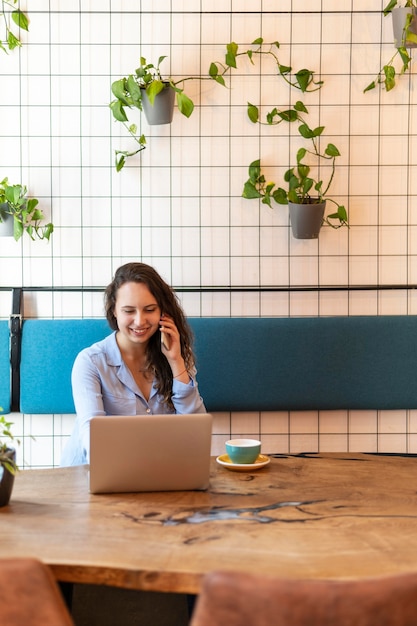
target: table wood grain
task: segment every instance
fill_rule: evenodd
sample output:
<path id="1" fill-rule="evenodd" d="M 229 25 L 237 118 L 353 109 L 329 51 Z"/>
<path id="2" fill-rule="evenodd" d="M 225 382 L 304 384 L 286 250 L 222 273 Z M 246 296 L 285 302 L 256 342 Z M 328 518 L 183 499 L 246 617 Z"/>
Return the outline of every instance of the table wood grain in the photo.
<path id="1" fill-rule="evenodd" d="M 274 457 L 268 466 L 253 472 L 231 472 L 212 461 L 210 488 L 207 492 L 187 492 L 92 495 L 88 493 L 87 466 L 42 470 L 24 470 L 17 475 L 11 503 L 0 510 L 0 557 L 35 556 L 50 565 L 58 581 L 101 584 L 134 589 L 198 594 L 203 575 L 213 569 L 229 569 L 298 578 L 354 579 L 417 570 L 417 458 L 413 455 L 336 454 L 306 454 Z"/>

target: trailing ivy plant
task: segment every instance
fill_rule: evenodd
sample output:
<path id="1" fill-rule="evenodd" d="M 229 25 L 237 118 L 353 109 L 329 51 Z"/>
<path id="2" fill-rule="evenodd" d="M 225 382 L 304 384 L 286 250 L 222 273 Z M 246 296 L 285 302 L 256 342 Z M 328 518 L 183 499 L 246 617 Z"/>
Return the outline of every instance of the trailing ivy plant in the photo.
<path id="1" fill-rule="evenodd" d="M 18 29 L 29 31 L 29 22 L 27 13 L 21 11 L 19 7 L 16 7 L 18 0 L 2 0 L 2 11 L 5 34 L 5 39 L 0 41 L 0 48 L 4 50 L 7 54 L 7 49 L 12 50 L 22 45 L 18 34 L 16 35 L 12 30 L 13 23 Z"/>
<path id="2" fill-rule="evenodd" d="M 321 88 L 322 81 L 315 81 L 314 71 L 304 68 L 293 73 L 292 67 L 281 63 L 278 54 L 280 46 L 278 41 L 271 43 L 265 44 L 263 38 L 259 37 L 253 41 L 249 48 L 241 50 L 236 42 L 227 43 L 224 61 L 215 61 L 211 62 L 207 76 L 192 76 L 174 80 L 170 77 L 163 79 L 159 65 L 168 57 L 160 56 L 156 65 L 141 56 L 139 67 L 131 74 L 113 82 L 111 87 L 112 93 L 115 98 L 110 104 L 110 108 L 115 119 L 123 124 L 138 146 L 132 151 L 120 150 L 115 151 L 116 160 L 115 165 L 118 172 L 124 167 L 127 158 L 134 156 L 146 148 L 146 138 L 144 134 L 138 132 L 137 124 L 130 123 L 126 109 L 134 109 L 143 110 L 142 101 L 142 90 L 145 89 L 151 105 L 167 83 L 175 92 L 179 111 L 187 118 L 191 116 L 194 108 L 194 102 L 184 92 L 184 82 L 191 80 L 212 80 L 226 88 L 225 75 L 236 69 L 239 57 L 247 57 L 253 65 L 255 58 L 266 57 L 271 59 L 276 64 L 279 75 L 291 86 L 303 92 L 314 91 Z"/>
<path id="3" fill-rule="evenodd" d="M 292 67 L 281 63 L 278 56 L 278 52 L 280 45 L 278 41 L 268 44 L 264 44 L 263 38 L 259 37 L 253 41 L 250 48 L 243 51 L 239 51 L 239 46 L 234 42 L 229 43 L 226 47 L 226 53 L 224 62 L 211 62 L 209 72 L 210 77 L 221 85 L 226 86 L 224 76 L 232 69 L 237 69 L 237 59 L 240 57 L 247 57 L 253 65 L 255 58 L 265 56 L 271 58 L 276 65 L 278 70 L 278 74 L 291 86 L 296 88 L 304 92 L 311 91 L 315 91 L 321 88 L 323 82 L 315 80 L 313 71 L 304 68 L 293 73 Z"/>
<path id="4" fill-rule="evenodd" d="M 9 453 L 13 444 L 20 445 L 20 440 L 16 439 L 12 433 L 11 428 L 14 423 L 7 421 L 4 415 L 0 415 L 0 466 L 2 466 L 13 475 L 17 474 L 18 467 L 14 459 L 10 455 Z M 0 406 L 0 411 L 4 410 Z"/>
<path id="5" fill-rule="evenodd" d="M 285 206 L 289 202 L 300 204 L 318 203 L 327 200 L 335 205 L 336 211 L 325 217 L 324 222 L 335 229 L 348 224 L 348 219 L 346 207 L 327 195 L 334 178 L 336 164 L 336 160 L 340 155 L 338 148 L 332 143 L 328 143 L 325 149 L 321 151 L 319 145 L 319 139 L 326 127 L 322 126 L 311 128 L 305 120 L 302 114 L 308 114 L 307 108 L 301 101 L 297 101 L 294 107 L 283 111 L 276 108 L 266 114 L 266 123 L 260 120 L 258 106 L 248 103 L 248 116 L 253 123 L 275 125 L 285 122 L 291 123 L 299 122 L 298 131 L 301 136 L 309 142 L 310 148 L 303 147 L 298 149 L 296 155 L 296 165 L 288 169 L 284 174 L 285 189 L 274 182 L 267 182 L 261 168 L 260 158 L 254 161 L 249 165 L 249 178 L 244 185 L 242 196 L 247 199 L 261 199 L 261 202 L 272 208 L 272 201 Z M 310 156 L 314 157 L 317 173 L 328 169 L 320 166 L 328 161 L 330 165 L 330 174 L 326 184 L 322 178 L 313 178 L 311 166 L 304 160 Z"/>
<path id="6" fill-rule="evenodd" d="M 399 46 L 387 63 L 383 65 L 376 77 L 364 90 L 364 93 L 373 89 L 378 85 L 383 85 L 387 92 L 391 90 L 395 87 L 397 74 L 402 75 L 409 69 L 412 58 L 406 46 Z M 417 44 L 417 35 L 409 29 L 413 19 L 413 13 L 407 14 L 403 32 L 402 41 L 408 41 Z M 383 10 L 384 16 L 391 14 L 392 10 L 397 7 L 398 0 L 391 0 Z M 404 4 L 402 4 L 403 8 L 417 8 L 416 0 L 405 0 Z M 398 73 L 395 67 L 395 63 L 399 57 L 402 62 Z"/>
<path id="7" fill-rule="evenodd" d="M 142 91 L 145 90 L 152 107 L 157 96 L 167 84 L 175 91 L 178 109 L 187 119 L 192 114 L 194 107 L 193 101 L 184 93 L 184 89 L 178 86 L 193 77 L 184 78 L 174 81 L 171 77 L 164 79 L 161 74 L 160 65 L 167 57 L 160 56 L 156 65 L 147 62 L 146 58 L 141 57 L 139 66 L 134 73 L 113 82 L 111 88 L 113 94 L 115 98 L 110 104 L 110 108 L 115 119 L 123 124 L 138 145 L 137 149 L 129 151 L 116 150 L 116 169 L 118 173 L 123 167 L 127 158 L 137 154 L 146 147 L 146 137 L 142 134 L 138 135 L 136 124 L 130 123 L 125 108 L 143 110 L 142 97 Z"/>
<path id="8" fill-rule="evenodd" d="M 10 185 L 7 177 L 0 182 L 0 223 L 9 216 L 13 219 L 14 231 L 13 236 L 17 242 L 23 235 L 25 231 L 32 240 L 39 239 L 49 239 L 54 229 L 53 223 L 49 223 L 42 225 L 41 223 L 44 219 L 44 213 L 38 208 L 39 200 L 36 198 L 27 198 L 27 187 L 20 184 Z"/>

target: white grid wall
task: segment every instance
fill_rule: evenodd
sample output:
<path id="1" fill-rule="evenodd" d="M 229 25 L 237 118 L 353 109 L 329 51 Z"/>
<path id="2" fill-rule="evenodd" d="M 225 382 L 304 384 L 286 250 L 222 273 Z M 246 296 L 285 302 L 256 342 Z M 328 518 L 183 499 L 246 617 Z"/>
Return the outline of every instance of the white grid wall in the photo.
<path id="1" fill-rule="evenodd" d="M 29 13 L 31 31 L 22 34 L 23 48 L 0 54 L 2 85 L 0 96 L 0 177 L 26 184 L 56 228 L 50 242 L 0 240 L 0 287 L 105 287 L 118 265 L 134 259 L 152 264 L 176 287 L 288 287 L 288 291 L 200 292 L 179 294 L 189 316 L 260 316 L 417 314 L 416 294 L 406 286 L 417 283 L 417 248 L 416 109 L 417 80 L 413 64 L 390 94 L 380 89 L 362 92 L 393 53 L 391 18 L 383 18 L 380 0 L 100 0 L 21 0 L 21 8 Z M 267 179 L 278 181 L 296 144 L 296 129 L 253 125 L 246 116 L 247 101 L 262 107 L 262 111 L 287 107 L 299 98 L 308 106 L 312 125 L 326 126 L 322 141 L 335 143 L 342 154 L 333 187 L 337 199 L 349 209 L 350 229 L 323 228 L 318 240 L 296 240 L 291 236 L 287 206 L 270 207 L 241 197 L 250 162 L 261 157 Z M 268 60 L 239 60 L 238 68 L 228 75 L 226 89 L 211 81 L 194 79 L 185 85 L 196 106 L 188 120 L 175 111 L 172 125 L 149 127 L 141 116 L 131 118 L 147 136 L 147 147 L 117 174 L 114 165 L 114 150 L 135 148 L 123 126 L 113 121 L 109 107 L 111 82 L 134 71 L 141 55 L 154 62 L 161 55 L 168 55 L 161 68 L 176 77 L 207 76 L 210 61 L 223 61 L 226 44 L 234 40 L 244 50 L 256 38 L 280 42 L 279 60 L 296 68 L 309 67 L 325 82 L 322 90 L 309 94 L 291 93 Z M 213 453 L 223 450 L 223 441 L 231 435 L 260 435 L 266 452 L 295 452 L 308 450 L 417 452 L 417 414 L 413 411 L 377 412 L 342 412 L 216 414 Z M 22 456 L 31 467 L 58 464 L 62 443 L 72 428 L 73 416 L 34 416 L 12 415 L 23 437 Z M 102 316 L 101 294 L 25 292 L 26 317 Z M 395 290 L 291 291 L 295 286 L 319 287 L 328 286 L 405 286 Z M 8 318 L 11 308 L 10 293 L 0 291 L 0 317 Z"/>

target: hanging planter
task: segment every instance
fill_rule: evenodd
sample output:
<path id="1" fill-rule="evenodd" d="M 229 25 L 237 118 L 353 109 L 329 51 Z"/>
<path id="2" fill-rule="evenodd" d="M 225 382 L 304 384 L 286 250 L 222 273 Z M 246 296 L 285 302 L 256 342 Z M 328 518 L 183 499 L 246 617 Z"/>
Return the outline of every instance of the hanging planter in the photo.
<path id="1" fill-rule="evenodd" d="M 169 83 L 165 83 L 163 89 L 155 97 L 152 104 L 145 89 L 141 89 L 142 95 L 142 107 L 149 125 L 157 125 L 170 124 L 173 118 L 175 98 L 175 92 Z"/>
<path id="2" fill-rule="evenodd" d="M 404 47 L 409 48 L 413 48 L 417 47 L 417 43 L 416 39 L 417 33 L 417 9 L 412 7 L 397 7 L 392 10 L 392 19 L 394 39 L 395 47 L 399 48 Z"/>
<path id="3" fill-rule="evenodd" d="M 365 87 L 364 92 L 370 91 L 378 85 L 382 85 L 387 92 L 392 90 L 396 85 L 396 78 L 404 74 L 409 70 L 412 59 L 411 49 L 417 47 L 417 0 L 391 0 L 383 10 L 383 15 L 386 16 L 391 13 L 392 17 L 393 33 L 396 50 L 394 54 L 387 63 L 383 64 L 376 77 L 370 84 Z M 396 67 L 397 61 L 401 61 L 400 67 Z M 404 6 L 396 6 L 399 4 Z"/>
<path id="4" fill-rule="evenodd" d="M 13 237 L 14 233 L 14 220 L 12 215 L 6 211 L 8 206 L 6 202 L 2 204 L 0 204 L 0 237 Z"/>
<path id="5" fill-rule="evenodd" d="M 163 79 L 159 67 L 166 56 L 160 56 L 156 65 L 147 62 L 144 57 L 140 57 L 140 64 L 134 73 L 113 82 L 111 88 L 115 99 L 109 104 L 114 118 L 125 125 L 128 131 L 138 145 L 134 151 L 116 150 L 116 171 L 121 171 L 128 157 L 133 157 L 146 147 L 146 137 L 142 134 L 138 134 L 138 129 L 136 123 L 130 123 L 126 112 L 126 108 L 144 111 L 148 123 L 152 125 L 172 123 L 175 97 L 177 102 L 179 112 L 187 118 L 192 114 L 194 107 L 193 101 L 185 94 L 183 89 L 177 86 L 194 77 L 182 78 L 175 81 L 169 77 Z M 163 114 L 160 108 L 164 109 Z"/>
<path id="6" fill-rule="evenodd" d="M 0 236 L 13 236 L 17 242 L 23 235 L 26 232 L 32 240 L 39 239 L 45 239 L 49 240 L 54 228 L 52 222 L 42 226 L 44 218 L 44 214 L 38 207 L 39 201 L 35 198 L 27 198 L 27 187 L 21 184 L 9 185 L 7 176 L 0 183 Z"/>
<path id="7" fill-rule="evenodd" d="M 8 442 L 15 442 L 19 445 L 20 441 L 16 440 L 11 431 L 12 423 L 7 421 L 4 415 L 0 415 L 0 507 L 6 506 L 9 502 L 13 488 L 15 475 L 18 469 L 16 462 L 16 452 L 15 448 L 11 447 Z M 2 410 L 0 406 L 0 411 Z"/>
<path id="8" fill-rule="evenodd" d="M 9 503 L 13 488 L 15 476 L 15 474 L 10 471 L 7 466 L 0 462 L 0 507 L 4 507 Z M 8 459 L 15 467 L 16 455 L 16 450 L 8 447 L 2 455 L 3 459 Z"/>
<path id="9" fill-rule="evenodd" d="M 310 199 L 310 201 L 306 201 L 299 203 L 288 202 L 291 227 L 293 236 L 298 239 L 317 239 L 322 225 L 326 203 L 326 201 L 319 202 L 318 200 Z"/>

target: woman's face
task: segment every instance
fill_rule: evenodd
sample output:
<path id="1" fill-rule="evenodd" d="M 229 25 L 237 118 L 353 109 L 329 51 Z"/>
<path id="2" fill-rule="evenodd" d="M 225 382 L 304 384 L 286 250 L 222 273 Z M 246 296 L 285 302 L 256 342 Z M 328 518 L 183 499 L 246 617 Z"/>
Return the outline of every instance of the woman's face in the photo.
<path id="1" fill-rule="evenodd" d="M 136 344 L 146 345 L 153 334 L 159 330 L 161 315 L 161 310 L 155 298 L 144 283 L 130 282 L 126 282 L 117 290 L 114 314 L 116 318 L 119 330 L 119 339 Z"/>

